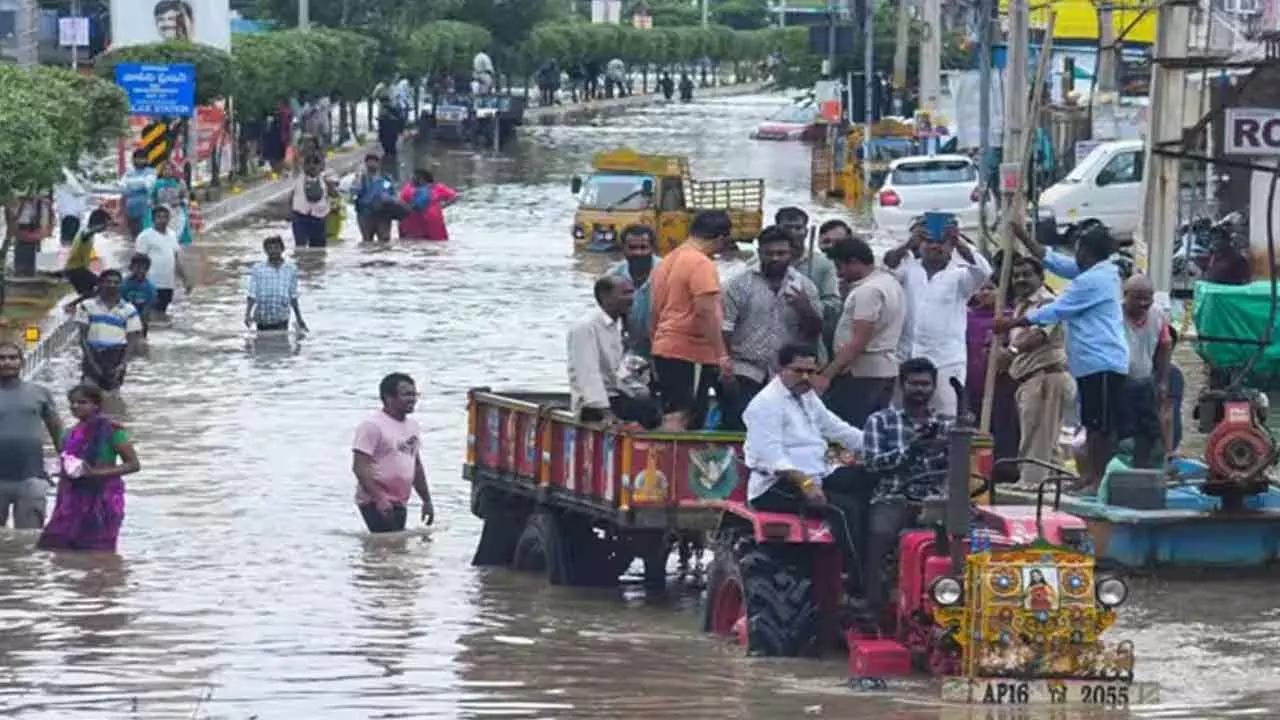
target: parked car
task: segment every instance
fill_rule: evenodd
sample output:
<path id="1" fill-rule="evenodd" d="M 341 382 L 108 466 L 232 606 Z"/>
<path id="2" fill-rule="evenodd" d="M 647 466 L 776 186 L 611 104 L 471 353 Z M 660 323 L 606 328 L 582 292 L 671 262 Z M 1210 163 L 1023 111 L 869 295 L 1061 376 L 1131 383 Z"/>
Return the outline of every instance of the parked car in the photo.
<path id="1" fill-rule="evenodd" d="M 894 237 L 905 237 L 913 220 L 927 212 L 947 212 L 956 216 L 961 231 L 973 237 L 979 226 L 979 206 L 981 198 L 981 189 L 978 169 L 970 158 L 964 155 L 942 154 L 929 156 L 911 156 L 892 161 L 873 204 L 873 217 L 878 228 Z"/>
<path id="2" fill-rule="evenodd" d="M 819 122 L 818 108 L 811 100 L 806 103 L 789 105 L 781 108 L 760 124 L 751 134 L 752 139 L 764 140 L 813 142 L 822 138 L 826 130 L 826 125 Z"/>
<path id="3" fill-rule="evenodd" d="M 1114 236 L 1121 239 L 1132 237 L 1139 223 L 1139 210 L 1143 201 L 1142 189 L 1144 154 L 1144 144 L 1140 139 L 1100 142 L 1067 176 L 1041 193 L 1039 205 L 1052 211 L 1061 229 L 1070 224 L 1092 219 L 1099 221 L 1108 227 Z"/>

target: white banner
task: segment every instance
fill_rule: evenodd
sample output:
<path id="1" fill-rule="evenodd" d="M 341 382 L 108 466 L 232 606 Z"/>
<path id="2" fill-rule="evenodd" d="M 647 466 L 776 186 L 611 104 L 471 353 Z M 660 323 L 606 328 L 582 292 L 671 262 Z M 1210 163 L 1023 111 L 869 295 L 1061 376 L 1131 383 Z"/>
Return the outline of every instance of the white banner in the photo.
<path id="1" fill-rule="evenodd" d="M 111 31 L 111 47 L 121 47 L 172 40 L 186 40 L 230 51 L 231 31 L 229 0 L 110 0 Z"/>
<path id="2" fill-rule="evenodd" d="M 1224 114 L 1225 125 L 1223 151 L 1226 155 L 1273 156 L 1280 155 L 1280 110 L 1265 108 L 1227 108 Z"/>

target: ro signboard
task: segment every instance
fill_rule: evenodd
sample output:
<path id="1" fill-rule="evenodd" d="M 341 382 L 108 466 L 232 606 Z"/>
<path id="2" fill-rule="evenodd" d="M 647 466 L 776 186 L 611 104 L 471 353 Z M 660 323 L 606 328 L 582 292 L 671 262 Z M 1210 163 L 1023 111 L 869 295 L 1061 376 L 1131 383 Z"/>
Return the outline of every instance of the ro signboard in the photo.
<path id="1" fill-rule="evenodd" d="M 121 63 L 115 67 L 115 81 L 128 95 L 130 114 L 142 116 L 189 117 L 195 113 L 196 70 L 193 64 L 157 64 Z"/>
<path id="2" fill-rule="evenodd" d="M 1223 153 L 1229 155 L 1268 156 L 1280 156 L 1280 109 L 1260 108 L 1227 108 L 1224 113 L 1225 128 Z"/>

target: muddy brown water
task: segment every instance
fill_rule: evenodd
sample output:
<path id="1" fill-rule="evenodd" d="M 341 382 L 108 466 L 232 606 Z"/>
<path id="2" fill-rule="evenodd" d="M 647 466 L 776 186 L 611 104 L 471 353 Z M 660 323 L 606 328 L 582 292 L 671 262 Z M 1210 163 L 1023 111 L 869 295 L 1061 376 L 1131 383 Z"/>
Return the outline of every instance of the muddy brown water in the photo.
<path id="1" fill-rule="evenodd" d="M 792 203 L 809 207 L 807 154 L 797 145 L 751 142 L 746 133 L 782 100 L 751 97 L 638 111 L 578 127 L 538 128 L 508 157 L 439 152 L 427 158 L 441 179 L 464 189 L 463 200 L 448 212 L 453 239 L 447 244 L 365 250 L 350 244 L 301 260 L 303 307 L 314 332 L 299 344 L 275 337 L 250 342 L 242 328 L 241 276 L 264 235 L 288 230 L 270 214 L 201 241 L 201 287 L 177 306 L 175 327 L 154 333 L 150 360 L 133 365 L 124 395 L 144 470 L 129 480 L 128 514 L 118 560 L 34 552 L 32 535 L 0 532 L 0 713 L 23 718 L 679 718 L 875 718 L 919 720 L 1117 717 L 1084 712 L 939 709 L 930 702 L 938 688 L 925 681 L 896 683 L 885 693 L 856 693 L 843 686 L 844 661 L 756 660 L 698 632 L 698 592 L 678 585 L 656 599 L 627 584 L 615 592 L 550 588 L 541 578 L 468 566 L 480 524 L 468 512 L 468 491 L 459 474 L 464 448 L 464 391 L 475 384 L 549 390 L 564 386 L 564 332 L 590 304 L 590 285 L 603 260 L 575 258 L 568 235 L 573 208 L 568 177 L 585 169 L 592 153 L 621 144 L 688 155 L 700 176 L 765 175 L 770 210 Z M 1131 718 L 1280 717 L 1280 585 L 1272 580 L 1138 581 L 1112 637 L 1136 643 L 1140 679 L 1163 685 L 1164 705 L 1132 711 Z M 365 534 L 353 506 L 348 447 L 353 427 L 376 406 L 376 382 L 392 369 L 414 374 L 425 394 L 418 410 L 439 517 L 434 529 L 374 541 Z M 75 378 L 70 358 L 51 366 L 42 379 L 60 391 Z"/>

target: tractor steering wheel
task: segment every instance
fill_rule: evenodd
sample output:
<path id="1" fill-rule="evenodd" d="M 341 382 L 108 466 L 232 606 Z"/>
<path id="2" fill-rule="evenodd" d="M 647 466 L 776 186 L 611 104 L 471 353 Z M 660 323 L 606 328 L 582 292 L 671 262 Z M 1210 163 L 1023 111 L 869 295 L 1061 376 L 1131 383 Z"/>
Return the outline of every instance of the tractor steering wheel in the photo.
<path id="1" fill-rule="evenodd" d="M 904 486 L 902 493 L 906 500 L 914 504 L 921 504 L 931 498 L 939 497 L 946 498 L 945 493 L 920 496 L 913 493 L 915 482 L 908 482 Z M 971 474 L 971 480 L 976 478 L 982 481 L 978 486 L 969 492 L 969 498 L 976 498 L 988 492 L 992 486 L 992 479 L 975 474 Z M 950 471 L 945 469 L 918 474 L 912 477 L 912 481 L 916 481 L 934 477 L 945 477 Z"/>

